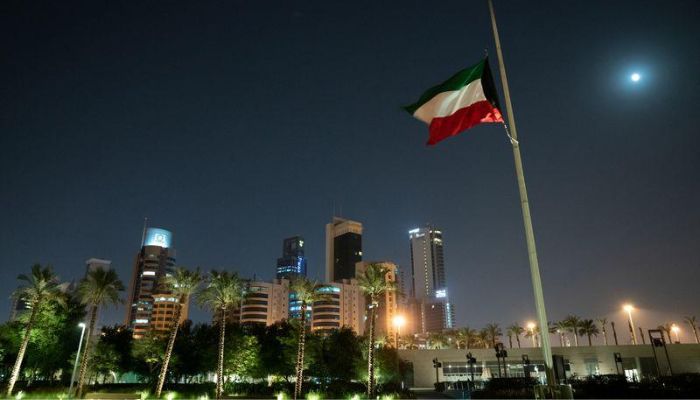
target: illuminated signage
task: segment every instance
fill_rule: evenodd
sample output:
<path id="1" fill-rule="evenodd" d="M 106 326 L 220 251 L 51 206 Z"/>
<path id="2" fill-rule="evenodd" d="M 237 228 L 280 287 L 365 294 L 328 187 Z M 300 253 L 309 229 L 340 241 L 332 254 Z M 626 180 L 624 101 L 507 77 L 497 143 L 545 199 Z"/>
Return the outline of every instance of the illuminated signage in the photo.
<path id="1" fill-rule="evenodd" d="M 172 236 L 171 232 L 163 229 L 157 228 L 148 228 L 145 235 L 144 246 L 156 246 L 164 248 L 168 248 L 171 246 Z"/>
<path id="2" fill-rule="evenodd" d="M 436 290 L 435 293 L 435 297 L 438 298 L 443 298 L 447 297 L 447 291 L 444 289 L 440 289 L 442 290 Z"/>

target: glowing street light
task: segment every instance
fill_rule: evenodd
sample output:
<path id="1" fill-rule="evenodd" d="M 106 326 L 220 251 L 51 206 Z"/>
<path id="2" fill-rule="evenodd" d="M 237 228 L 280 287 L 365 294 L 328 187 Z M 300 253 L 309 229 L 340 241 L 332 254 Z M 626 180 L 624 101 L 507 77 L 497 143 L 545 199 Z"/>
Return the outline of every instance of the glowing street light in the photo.
<path id="1" fill-rule="evenodd" d="M 671 327 L 671 331 L 675 334 L 676 339 L 676 343 L 680 343 L 679 334 L 680 328 L 675 324 L 674 323 Z"/>
<path id="2" fill-rule="evenodd" d="M 396 328 L 395 335 L 395 348 L 398 349 L 399 345 L 399 338 L 401 327 L 405 325 L 406 321 L 405 317 L 399 314 L 395 315 L 393 319 L 393 323 Z"/>
<path id="3" fill-rule="evenodd" d="M 537 347 L 535 335 L 534 331 L 536 326 L 537 325 L 533 322 L 528 322 L 526 326 L 527 326 L 527 328 L 530 332 L 532 338 L 533 346 L 533 347 Z"/>
<path id="4" fill-rule="evenodd" d="M 637 340 L 634 328 L 634 325 L 632 317 L 632 312 L 634 309 L 633 305 L 629 304 L 625 304 L 623 307 L 624 311 L 628 312 L 628 322 L 632 340 L 632 344 L 636 345 L 637 344 Z"/>
<path id="5" fill-rule="evenodd" d="M 76 357 L 69 387 L 68 395 L 70 396 L 72 390 L 79 359 L 84 335 L 86 326 L 86 324 L 82 322 L 78 324 L 78 327 L 82 328 L 78 348 L 76 355 Z"/>

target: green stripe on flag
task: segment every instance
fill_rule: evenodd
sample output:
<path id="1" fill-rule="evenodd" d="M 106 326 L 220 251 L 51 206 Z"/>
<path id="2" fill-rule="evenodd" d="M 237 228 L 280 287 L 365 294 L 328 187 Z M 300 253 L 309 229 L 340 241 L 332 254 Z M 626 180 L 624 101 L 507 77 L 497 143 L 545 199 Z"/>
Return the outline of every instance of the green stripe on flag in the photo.
<path id="1" fill-rule="evenodd" d="M 481 78 L 485 64 L 485 59 L 473 66 L 462 70 L 461 70 L 444 82 L 433 87 L 424 92 L 416 103 L 403 107 L 408 112 L 413 115 L 418 108 L 440 93 L 451 91 L 458 90 L 471 82 Z"/>

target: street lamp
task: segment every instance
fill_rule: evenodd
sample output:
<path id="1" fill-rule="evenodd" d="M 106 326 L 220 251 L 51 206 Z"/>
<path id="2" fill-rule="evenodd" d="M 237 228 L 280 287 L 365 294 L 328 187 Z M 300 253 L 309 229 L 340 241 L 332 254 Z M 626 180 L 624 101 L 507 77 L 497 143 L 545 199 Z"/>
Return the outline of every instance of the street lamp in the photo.
<path id="1" fill-rule="evenodd" d="M 635 335 L 634 325 L 632 317 L 632 312 L 634 308 L 631 304 L 627 304 L 623 306 L 623 308 L 628 314 L 628 319 L 629 327 L 632 339 L 632 344 L 636 345 L 637 344 L 636 333 Z"/>
<path id="2" fill-rule="evenodd" d="M 527 328 L 530 332 L 532 338 L 533 346 L 533 347 L 537 347 L 535 335 L 534 330 L 536 326 L 534 322 L 528 322 L 527 324 Z"/>
<path id="3" fill-rule="evenodd" d="M 675 334 L 676 339 L 676 343 L 680 343 L 679 334 L 680 328 L 675 324 L 674 323 L 671 327 L 671 331 Z"/>
<path id="4" fill-rule="evenodd" d="M 75 361 L 68 393 L 69 397 L 71 394 L 73 385 L 80 355 L 81 348 L 84 336 L 86 325 L 86 324 L 82 322 L 78 324 L 78 327 L 82 328 L 77 352 Z"/>
<path id="5" fill-rule="evenodd" d="M 399 347 L 399 339 L 401 327 L 405 325 L 406 321 L 405 317 L 401 315 L 395 315 L 393 319 L 393 323 L 396 328 L 395 335 L 395 346 L 397 350 Z"/>

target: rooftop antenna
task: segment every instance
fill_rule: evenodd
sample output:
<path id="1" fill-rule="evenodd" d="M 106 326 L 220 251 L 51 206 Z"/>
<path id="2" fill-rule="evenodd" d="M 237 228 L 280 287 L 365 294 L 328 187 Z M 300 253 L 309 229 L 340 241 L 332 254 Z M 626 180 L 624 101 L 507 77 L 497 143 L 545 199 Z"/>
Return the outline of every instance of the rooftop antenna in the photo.
<path id="1" fill-rule="evenodd" d="M 144 217 L 144 223 L 143 227 L 142 236 L 141 247 L 143 247 L 145 242 L 145 237 L 147 228 L 148 218 L 149 217 Z"/>

